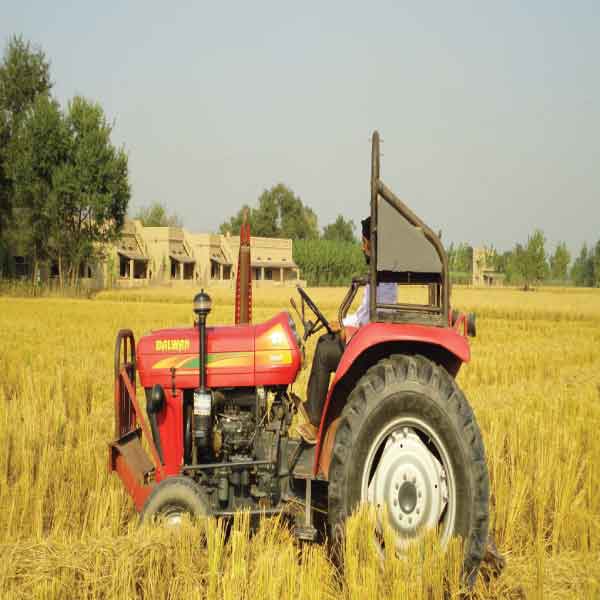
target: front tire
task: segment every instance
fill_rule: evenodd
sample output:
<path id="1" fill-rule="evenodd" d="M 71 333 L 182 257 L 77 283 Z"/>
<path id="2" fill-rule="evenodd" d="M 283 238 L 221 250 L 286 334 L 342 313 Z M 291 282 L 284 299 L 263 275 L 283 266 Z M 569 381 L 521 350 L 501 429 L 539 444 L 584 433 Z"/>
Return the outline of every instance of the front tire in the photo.
<path id="1" fill-rule="evenodd" d="M 140 516 L 141 523 L 155 522 L 162 519 L 166 525 L 175 527 L 179 525 L 184 515 L 188 515 L 190 520 L 210 516 L 210 506 L 205 493 L 201 486 L 189 477 L 181 476 L 173 476 L 165 479 L 152 491 L 145 503 Z"/>
<path id="2" fill-rule="evenodd" d="M 335 440 L 329 474 L 329 519 L 334 539 L 342 537 L 345 520 L 362 501 L 374 503 L 379 517 L 386 509 L 389 521 L 397 534 L 397 548 L 400 553 L 411 542 L 419 539 L 426 529 L 438 526 L 443 546 L 453 537 L 460 536 L 464 542 L 464 556 L 463 571 L 466 582 L 472 585 L 485 551 L 489 519 L 489 480 L 481 434 L 470 406 L 453 379 L 444 368 L 421 356 L 395 355 L 377 362 L 358 382 L 342 412 Z"/>

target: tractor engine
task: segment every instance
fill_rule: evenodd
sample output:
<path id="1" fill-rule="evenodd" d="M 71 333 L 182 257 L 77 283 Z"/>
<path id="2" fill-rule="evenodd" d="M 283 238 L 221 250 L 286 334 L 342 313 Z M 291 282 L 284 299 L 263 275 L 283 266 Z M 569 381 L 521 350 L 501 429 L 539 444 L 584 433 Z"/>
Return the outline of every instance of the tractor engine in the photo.
<path id="1" fill-rule="evenodd" d="M 231 407 L 215 417 L 215 423 L 213 429 L 213 451 L 215 456 L 220 459 L 229 460 L 234 460 L 239 458 L 245 460 L 252 460 L 254 452 L 251 447 L 255 437 L 256 427 L 255 419 L 250 411 L 242 411 L 236 407 Z"/>
<path id="2" fill-rule="evenodd" d="M 198 462 L 204 464 L 219 464 L 214 468 L 201 473 L 201 480 L 211 495 L 214 506 L 221 509 L 232 509 L 253 505 L 260 501 L 264 504 L 274 505 L 278 502 L 281 491 L 278 482 L 278 471 L 277 464 L 281 444 L 286 442 L 292 415 L 290 401 L 284 389 L 268 391 L 261 387 L 247 390 L 213 390 L 214 412 L 212 418 L 211 441 L 209 449 L 199 449 Z M 267 397 L 270 393 L 273 397 L 267 410 Z"/>
<path id="3" fill-rule="evenodd" d="M 302 363 L 301 341 L 289 312 L 281 312 L 267 322 L 256 325 L 208 326 L 206 320 L 210 307 L 210 298 L 201 292 L 194 301 L 197 320 L 194 327 L 163 329 L 141 337 L 137 349 L 137 368 L 142 386 L 146 389 L 148 418 L 155 445 L 161 457 L 166 475 L 184 474 L 192 477 L 204 487 L 215 509 L 225 511 L 253 505 L 273 506 L 278 502 L 281 491 L 279 471 L 293 412 L 287 389 L 295 380 Z"/>

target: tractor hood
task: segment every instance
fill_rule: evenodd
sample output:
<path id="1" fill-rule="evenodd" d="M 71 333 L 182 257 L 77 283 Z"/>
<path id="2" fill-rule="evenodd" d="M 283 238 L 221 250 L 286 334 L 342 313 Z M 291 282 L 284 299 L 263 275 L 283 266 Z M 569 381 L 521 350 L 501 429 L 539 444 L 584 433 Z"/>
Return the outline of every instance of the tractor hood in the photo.
<path id="1" fill-rule="evenodd" d="M 220 388 L 288 385 L 294 381 L 301 366 L 301 355 L 298 335 L 293 321 L 287 311 L 282 311 L 266 322 L 254 325 L 221 326 L 207 327 L 207 385 L 211 388 Z M 182 389 L 199 387 L 199 336 L 197 327 L 184 327 L 152 331 L 140 339 L 137 348 L 137 365 L 142 386 L 148 388 L 157 383 L 166 388 L 176 387 Z"/>

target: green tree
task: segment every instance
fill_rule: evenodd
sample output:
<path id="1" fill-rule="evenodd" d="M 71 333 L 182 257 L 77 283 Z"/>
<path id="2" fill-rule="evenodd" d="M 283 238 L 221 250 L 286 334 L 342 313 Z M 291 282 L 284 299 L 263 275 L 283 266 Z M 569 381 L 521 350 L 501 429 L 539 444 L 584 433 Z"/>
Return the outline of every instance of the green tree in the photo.
<path id="1" fill-rule="evenodd" d="M 500 252 L 494 251 L 494 254 L 492 258 L 492 265 L 495 271 L 502 273 L 506 273 L 508 263 L 511 257 L 511 251 Z"/>
<path id="2" fill-rule="evenodd" d="M 53 194 L 53 181 L 57 168 L 66 160 L 68 153 L 68 130 L 57 102 L 46 95 L 39 95 L 34 101 L 32 108 L 21 118 L 18 126 L 13 134 L 7 150 L 6 168 L 12 182 L 17 214 L 18 228 L 24 244 L 31 249 L 33 261 L 32 275 L 35 281 L 39 262 L 49 259 L 50 237 L 53 225 L 60 216 L 56 211 Z"/>
<path id="3" fill-rule="evenodd" d="M 548 275 L 548 265 L 546 260 L 545 243 L 545 238 L 542 231 L 538 229 L 529 237 L 526 247 L 517 243 L 514 254 L 514 266 L 517 273 L 522 279 L 525 291 L 530 289 L 533 284 L 543 281 Z"/>
<path id="4" fill-rule="evenodd" d="M 268 190 L 264 190 L 258 200 L 258 208 L 251 208 L 247 205 L 243 206 L 238 213 L 220 225 L 220 233 L 238 234 L 246 211 L 249 224 L 250 223 L 252 235 L 263 237 L 279 237 L 297 239 L 318 239 L 317 217 L 313 210 L 303 204 L 300 198 L 295 195 L 291 189 L 283 184 L 277 184 Z"/>
<path id="5" fill-rule="evenodd" d="M 149 206 L 140 208 L 136 213 L 135 218 L 140 220 L 144 226 L 151 227 L 161 227 L 165 226 L 180 227 L 182 226 L 182 222 L 177 214 L 168 214 L 166 207 L 161 202 L 154 202 Z"/>
<path id="6" fill-rule="evenodd" d="M 592 264 L 589 270 L 591 273 L 591 284 L 595 287 L 600 287 L 600 240 L 598 240 L 594 248 L 590 253 L 590 260 Z"/>
<path id="7" fill-rule="evenodd" d="M 349 242 L 351 243 L 356 241 L 354 233 L 355 225 L 352 220 L 345 220 L 342 215 L 339 215 L 334 223 L 327 225 L 324 229 L 322 238 L 326 240 L 335 241 Z"/>
<path id="8" fill-rule="evenodd" d="M 58 262 L 61 282 L 67 277 L 71 284 L 77 281 L 80 266 L 84 260 L 93 260 L 102 256 L 104 245 L 118 238 L 123 225 L 130 196 L 130 188 L 128 180 L 128 158 L 123 149 L 117 149 L 111 142 L 112 126 L 107 120 L 100 105 L 80 97 L 76 97 L 69 103 L 65 121 L 69 133 L 67 159 L 56 168 L 53 179 L 52 205 L 54 217 L 51 228 L 54 256 Z"/>
<path id="9" fill-rule="evenodd" d="M 281 231 L 281 237 L 296 239 L 317 239 L 319 235 L 317 216 L 311 208 L 303 204 L 300 198 L 293 193 L 291 189 L 282 184 L 279 184 L 262 194 L 274 197 L 279 211 L 279 220 Z"/>
<path id="10" fill-rule="evenodd" d="M 473 250 L 471 246 L 465 243 L 461 243 L 456 246 L 452 244 L 449 246 L 448 253 L 449 267 L 450 271 L 460 273 L 472 273 L 473 265 Z"/>
<path id="11" fill-rule="evenodd" d="M 11 195 L 12 191 L 11 182 L 6 171 L 6 162 L 8 143 L 10 139 L 8 126 L 5 112 L 0 107 L 0 238 L 10 218 L 12 210 L 12 200 Z"/>
<path id="12" fill-rule="evenodd" d="M 38 95 L 47 95 L 52 87 L 52 83 L 50 79 L 49 63 L 41 49 L 34 47 L 20 36 L 12 36 L 9 41 L 4 53 L 3 60 L 0 66 L 0 107 L 9 114 L 9 121 L 13 122 L 31 106 Z"/>
<path id="13" fill-rule="evenodd" d="M 266 237 L 282 237 L 280 213 L 276 195 L 274 187 L 273 189 L 263 191 L 258 201 L 258 209 L 250 211 L 249 220 L 252 233 L 257 236 Z"/>
<path id="14" fill-rule="evenodd" d="M 550 272 L 552 280 L 560 281 L 564 281 L 567 279 L 568 271 L 568 266 L 571 260 L 571 256 L 565 242 L 559 242 L 554 253 L 549 259 L 550 265 Z"/>
<path id="15" fill-rule="evenodd" d="M 598 240 L 594 247 L 588 248 L 588 245 L 584 242 L 579 255 L 574 262 L 570 274 L 573 283 L 577 286 L 596 287 L 600 287 L 600 240 Z"/>
<path id="16" fill-rule="evenodd" d="M 7 165 L 10 141 L 18 128 L 20 120 L 39 95 L 48 95 L 52 86 L 50 76 L 49 63 L 41 49 L 34 47 L 20 36 L 11 36 L 5 49 L 0 67 L 0 236 L 11 218 L 14 201 L 14 192 Z"/>
<path id="17" fill-rule="evenodd" d="M 592 255 L 588 250 L 588 245 L 584 242 L 578 257 L 576 258 L 572 267 L 570 275 L 573 282 L 576 286 L 591 286 L 593 279 L 593 268 Z"/>

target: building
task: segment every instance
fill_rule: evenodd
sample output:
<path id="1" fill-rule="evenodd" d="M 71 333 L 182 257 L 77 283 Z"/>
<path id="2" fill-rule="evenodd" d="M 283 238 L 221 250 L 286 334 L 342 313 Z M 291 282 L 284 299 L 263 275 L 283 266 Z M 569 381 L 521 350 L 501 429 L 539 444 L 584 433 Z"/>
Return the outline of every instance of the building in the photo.
<path id="1" fill-rule="evenodd" d="M 490 250 L 484 247 L 473 248 L 473 265 L 472 274 L 473 272 L 472 283 L 475 286 L 498 286 L 504 284 L 505 275 L 496 271 L 490 264 L 491 260 L 491 255 Z"/>
<path id="2" fill-rule="evenodd" d="M 238 236 L 203 233 L 193 233 L 181 227 L 145 227 L 139 220 L 127 220 L 118 243 L 107 249 L 107 258 L 101 268 L 102 286 L 113 285 L 124 287 L 144 286 L 153 283 L 167 283 L 178 285 L 189 283 L 207 286 L 221 285 L 233 286 L 235 281 L 240 242 Z M 299 283 L 299 270 L 292 257 L 292 240 L 284 239 L 251 237 L 252 278 L 257 286 L 286 285 Z"/>
<path id="3" fill-rule="evenodd" d="M 95 288 L 116 287 L 134 287 L 158 284 L 176 285 L 229 286 L 234 287 L 237 271 L 240 241 L 238 236 L 203 233 L 193 233 L 181 227 L 146 227 L 138 220 L 126 220 L 119 240 L 115 244 L 106 246 L 104 260 L 98 264 L 82 264 L 80 268 L 80 284 Z M 298 268 L 293 259 L 291 239 L 284 239 L 253 237 L 251 241 L 252 277 L 255 286 L 293 285 L 301 282 Z M 9 257 L 12 262 L 12 268 L 5 271 L 20 278 L 32 277 L 32 263 L 26 249 L 14 243 L 10 248 Z M 38 276 L 45 281 L 58 276 L 57 264 L 41 266 Z M 3 270 L 0 264 L 0 278 Z"/>

